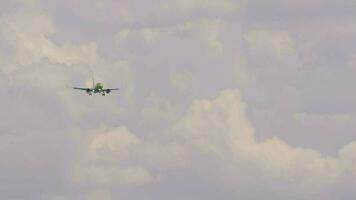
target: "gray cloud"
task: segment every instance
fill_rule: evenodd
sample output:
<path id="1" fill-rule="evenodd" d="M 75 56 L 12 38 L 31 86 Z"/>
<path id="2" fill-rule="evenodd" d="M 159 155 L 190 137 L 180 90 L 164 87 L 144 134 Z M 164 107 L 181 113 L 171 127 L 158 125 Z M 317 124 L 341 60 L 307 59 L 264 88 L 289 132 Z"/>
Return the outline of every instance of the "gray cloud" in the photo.
<path id="1" fill-rule="evenodd" d="M 3 159 L 0 163 L 0 198 L 5 199 L 48 199 L 52 200 L 85 199 L 279 199 L 352 199 L 355 195 L 355 160 L 354 156 L 355 106 L 356 95 L 353 91 L 355 68 L 355 29 L 353 23 L 352 1 L 263 1 L 205 0 L 103 1 L 99 0 L 81 1 L 16 1 L 3 0 L 0 9 L 0 83 L 2 87 L 0 112 L 0 154 Z M 105 98 L 88 96 L 69 89 L 70 85 L 85 85 L 90 79 L 90 70 L 94 71 L 97 80 L 109 86 L 119 86 L 121 91 Z"/>

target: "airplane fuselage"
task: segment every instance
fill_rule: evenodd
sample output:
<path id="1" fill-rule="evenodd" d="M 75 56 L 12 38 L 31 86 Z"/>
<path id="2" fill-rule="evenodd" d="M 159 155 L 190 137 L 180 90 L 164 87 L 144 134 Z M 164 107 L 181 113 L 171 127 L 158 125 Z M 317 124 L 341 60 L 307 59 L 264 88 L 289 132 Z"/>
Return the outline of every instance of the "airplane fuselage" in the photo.
<path id="1" fill-rule="evenodd" d="M 109 90 L 105 90 L 102 83 L 96 83 L 92 89 L 88 89 L 87 92 L 90 96 L 92 93 L 102 93 L 100 94 L 105 95 L 105 93 L 109 93 Z"/>
<path id="2" fill-rule="evenodd" d="M 95 84 L 95 85 L 93 89 L 94 94 L 95 93 L 99 93 L 103 92 L 103 84 L 99 83 Z"/>

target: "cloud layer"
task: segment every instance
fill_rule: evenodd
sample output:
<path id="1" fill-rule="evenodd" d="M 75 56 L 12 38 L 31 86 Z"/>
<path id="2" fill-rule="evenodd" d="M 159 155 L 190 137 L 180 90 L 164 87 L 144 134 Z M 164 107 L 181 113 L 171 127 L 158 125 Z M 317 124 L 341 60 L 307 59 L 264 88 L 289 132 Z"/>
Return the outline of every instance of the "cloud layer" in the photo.
<path id="1" fill-rule="evenodd" d="M 355 40 L 356 30 L 352 25 L 353 13 L 348 2 L 317 1 L 279 1 L 202 0 L 106 1 L 97 0 L 83 1 L 51 1 L 31 0 L 9 1 L 5 0 L 0 7 L 0 83 L 2 87 L 0 112 L 0 154 L 3 159 L 0 165 L 0 199 L 49 200 L 174 199 L 321 199 L 325 200 L 351 199 L 355 196 L 356 178 L 355 102 L 356 96 L 353 92 L 355 69 Z M 71 90 L 71 86 L 90 86 L 93 77 L 108 87 L 120 87 L 120 91 L 104 97 L 98 96 L 89 97 L 84 93 Z"/>

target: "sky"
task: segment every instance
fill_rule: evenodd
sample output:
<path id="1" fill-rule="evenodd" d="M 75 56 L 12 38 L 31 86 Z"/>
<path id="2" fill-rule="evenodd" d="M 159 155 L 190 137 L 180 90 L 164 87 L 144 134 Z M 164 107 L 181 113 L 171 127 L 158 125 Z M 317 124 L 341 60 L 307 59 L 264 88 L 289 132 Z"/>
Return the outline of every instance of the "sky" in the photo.
<path id="1" fill-rule="evenodd" d="M 142 200 L 214 200 L 218 199 L 233 200 L 241 199 L 250 200 L 350 200 L 356 197 L 356 94 L 353 89 L 356 82 L 356 54 L 355 1 L 305 0 L 118 0 L 0 0 L 0 82 L 2 90 L 0 94 L 0 199 L 13 200 L 112 200 L 119 199 Z M 72 90 L 71 87 L 90 87 L 93 74 L 97 81 L 108 87 L 121 89 L 106 96 L 88 96 L 85 92 Z"/>

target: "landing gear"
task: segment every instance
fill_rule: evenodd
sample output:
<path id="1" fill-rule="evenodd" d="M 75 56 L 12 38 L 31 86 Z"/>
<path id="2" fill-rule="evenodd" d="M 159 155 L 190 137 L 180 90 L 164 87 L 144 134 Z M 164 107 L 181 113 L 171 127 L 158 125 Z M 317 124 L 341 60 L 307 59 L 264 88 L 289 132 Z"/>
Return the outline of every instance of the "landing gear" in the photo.
<path id="1" fill-rule="evenodd" d="M 105 96 L 105 93 L 102 93 L 102 96 Z"/>
<path id="2" fill-rule="evenodd" d="M 89 93 L 89 96 L 92 96 L 92 93 Z"/>

